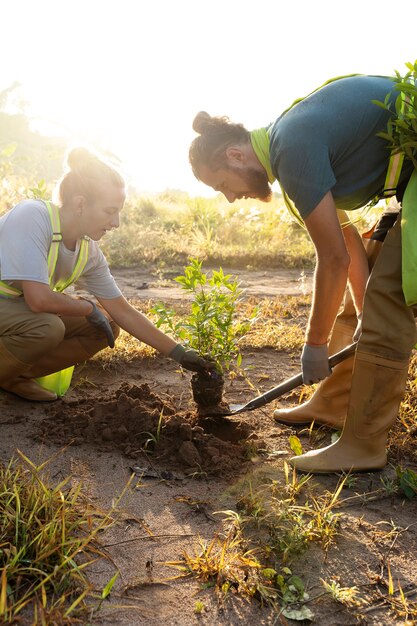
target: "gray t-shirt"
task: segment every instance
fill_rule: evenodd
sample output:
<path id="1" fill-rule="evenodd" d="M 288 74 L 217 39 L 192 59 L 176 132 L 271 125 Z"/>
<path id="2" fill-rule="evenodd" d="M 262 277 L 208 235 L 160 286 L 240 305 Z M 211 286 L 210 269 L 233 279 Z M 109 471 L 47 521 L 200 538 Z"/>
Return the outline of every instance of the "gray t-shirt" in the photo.
<path id="1" fill-rule="evenodd" d="M 22 280 L 39 282 L 49 285 L 49 281 L 47 261 L 52 238 L 52 226 L 47 207 L 41 200 L 26 200 L 21 202 L 0 218 L 0 272 L 1 280 L 20 289 Z M 92 240 L 88 240 L 88 260 L 81 275 L 75 284 L 77 288 L 84 290 L 99 298 L 108 299 L 113 299 L 122 295 L 111 274 L 106 260 L 97 243 Z M 80 242 L 77 242 L 76 251 L 68 250 L 62 241 L 59 246 L 59 252 L 54 274 L 54 279 L 70 277 L 77 262 Z"/>
<path id="2" fill-rule="evenodd" d="M 272 172 L 303 218 L 307 217 L 328 191 L 332 191 L 338 209 L 353 210 L 365 205 L 383 191 L 390 155 L 390 151 L 385 140 L 377 136 L 378 131 L 386 130 L 389 114 L 371 100 L 384 101 L 385 97 L 393 88 L 392 80 L 386 77 L 361 75 L 339 79 L 321 88 L 282 114 L 270 128 L 270 159 Z M 412 171 L 412 164 L 408 162 L 403 165 L 400 181 L 406 179 Z M 398 92 L 393 92 L 394 101 Z"/>

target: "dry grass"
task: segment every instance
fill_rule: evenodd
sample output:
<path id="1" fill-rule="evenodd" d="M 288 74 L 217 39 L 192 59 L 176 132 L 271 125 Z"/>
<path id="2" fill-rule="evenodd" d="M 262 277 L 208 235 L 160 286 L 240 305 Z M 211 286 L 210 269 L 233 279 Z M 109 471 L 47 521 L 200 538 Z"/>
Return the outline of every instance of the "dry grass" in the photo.
<path id="1" fill-rule="evenodd" d="M 85 624 L 100 607 L 100 597 L 92 588 L 85 573 L 87 567 L 105 555 L 100 548 L 99 533 L 114 523 L 115 508 L 107 513 L 97 510 L 82 493 L 80 484 L 75 487 L 70 487 L 70 476 L 54 486 L 45 472 L 50 459 L 38 467 L 20 452 L 19 457 L 11 460 L 7 466 L 0 465 L 0 571 L 0 623 L 18 623 L 22 616 L 41 626 L 57 624 Z M 109 593 L 111 588 L 107 585 L 103 593 Z"/>

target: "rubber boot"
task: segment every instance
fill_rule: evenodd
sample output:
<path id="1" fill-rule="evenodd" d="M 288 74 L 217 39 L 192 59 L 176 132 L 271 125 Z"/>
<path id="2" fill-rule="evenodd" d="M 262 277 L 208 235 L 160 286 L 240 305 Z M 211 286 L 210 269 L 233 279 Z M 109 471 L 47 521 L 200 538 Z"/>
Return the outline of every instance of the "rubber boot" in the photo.
<path id="1" fill-rule="evenodd" d="M 32 366 L 19 360 L 6 348 L 4 344 L 0 340 L 0 388 L 5 390 L 27 400 L 39 402 L 49 402 L 57 399 L 57 394 L 44 389 L 35 381 L 30 378 L 26 375 Z"/>
<path id="2" fill-rule="evenodd" d="M 385 447 L 388 433 L 397 416 L 400 403 L 404 395 L 408 373 L 408 361 L 397 361 L 364 352 L 357 351 L 355 357 L 354 372 L 348 410 L 345 424 L 341 437 L 333 444 L 322 449 L 314 450 L 290 459 L 291 465 L 301 472 L 322 473 L 360 471 L 372 471 L 381 469 L 386 465 L 387 457 Z"/>
<path id="3" fill-rule="evenodd" d="M 275 410 L 273 414 L 276 421 L 286 424 L 293 425 L 306 424 L 312 422 L 328 426 L 337 430 L 343 427 L 348 404 L 354 358 L 353 355 L 332 369 L 332 374 L 321 382 L 309 400 L 295 407 Z M 329 354 L 334 354 L 351 343 L 355 327 L 336 321 L 329 345 Z"/>

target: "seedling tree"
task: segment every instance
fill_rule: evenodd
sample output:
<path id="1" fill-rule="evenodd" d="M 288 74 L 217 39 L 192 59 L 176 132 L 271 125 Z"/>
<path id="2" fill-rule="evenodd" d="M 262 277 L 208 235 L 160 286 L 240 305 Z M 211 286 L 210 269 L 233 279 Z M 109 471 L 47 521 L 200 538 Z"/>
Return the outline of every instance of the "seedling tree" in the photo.
<path id="1" fill-rule="evenodd" d="M 156 304 L 151 311 L 159 316 L 155 325 L 167 327 L 182 344 L 195 350 L 204 357 L 213 361 L 220 373 L 231 368 L 234 361 L 238 367 L 241 363 L 241 356 L 238 346 L 239 338 L 246 333 L 250 325 L 250 320 L 240 321 L 236 320 L 236 307 L 242 292 L 237 281 L 232 279 L 231 274 L 225 274 L 221 268 L 217 271 L 212 271 L 210 276 L 202 271 L 202 262 L 197 259 L 190 259 L 190 264 L 184 268 L 184 274 L 174 278 L 184 290 L 192 296 L 189 313 L 180 319 L 174 311 L 166 308 L 163 304 Z"/>

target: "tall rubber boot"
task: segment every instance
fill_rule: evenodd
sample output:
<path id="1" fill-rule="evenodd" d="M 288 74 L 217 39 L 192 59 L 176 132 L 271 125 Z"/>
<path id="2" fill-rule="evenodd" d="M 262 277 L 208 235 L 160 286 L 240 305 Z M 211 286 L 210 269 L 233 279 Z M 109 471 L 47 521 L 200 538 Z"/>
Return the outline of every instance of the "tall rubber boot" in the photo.
<path id="1" fill-rule="evenodd" d="M 275 410 L 273 414 L 276 421 L 286 424 L 293 425 L 306 424 L 312 422 L 325 425 L 335 429 L 341 429 L 344 423 L 349 396 L 354 358 L 353 355 L 333 368 L 331 375 L 321 382 L 309 400 L 295 407 Z M 329 354 L 334 354 L 351 343 L 355 327 L 336 320 L 329 345 Z"/>
<path id="2" fill-rule="evenodd" d="M 344 428 L 341 437 L 333 444 L 322 449 L 313 450 L 290 459 L 291 465 L 300 471 L 311 473 L 323 473 L 357 471 L 372 471 L 381 469 L 386 465 L 387 457 L 385 447 L 388 433 L 397 416 L 400 403 L 403 397 L 407 380 L 409 362 L 392 360 L 373 354 L 357 351 L 355 357 L 354 372 L 348 410 Z"/>
<path id="3" fill-rule="evenodd" d="M 55 401 L 58 398 L 56 394 L 42 388 L 37 382 L 26 376 L 32 365 L 19 360 L 5 347 L 4 343 L 0 341 L 0 388 L 27 400 L 39 402 Z"/>

